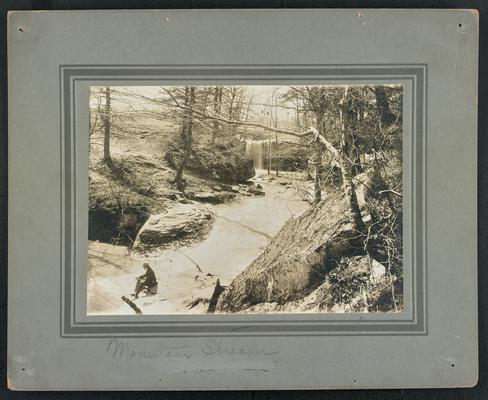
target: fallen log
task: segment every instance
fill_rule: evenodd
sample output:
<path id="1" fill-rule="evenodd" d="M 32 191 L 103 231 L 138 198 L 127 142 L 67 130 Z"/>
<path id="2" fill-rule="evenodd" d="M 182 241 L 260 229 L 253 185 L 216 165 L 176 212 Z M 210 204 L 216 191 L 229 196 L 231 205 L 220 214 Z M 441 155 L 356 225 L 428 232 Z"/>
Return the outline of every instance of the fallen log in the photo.
<path id="1" fill-rule="evenodd" d="M 138 307 L 135 303 L 125 296 L 122 296 L 121 299 L 126 303 L 134 310 L 136 314 L 143 314 L 142 310 Z"/>

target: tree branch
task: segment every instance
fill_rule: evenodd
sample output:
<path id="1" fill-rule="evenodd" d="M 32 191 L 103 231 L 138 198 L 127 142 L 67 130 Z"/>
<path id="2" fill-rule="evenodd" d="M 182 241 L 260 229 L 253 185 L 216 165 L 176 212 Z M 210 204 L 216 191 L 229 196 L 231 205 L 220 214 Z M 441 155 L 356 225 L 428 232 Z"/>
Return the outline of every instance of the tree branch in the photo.
<path id="1" fill-rule="evenodd" d="M 274 132 L 285 134 L 297 137 L 303 137 L 314 134 L 318 134 L 317 130 L 311 126 L 307 131 L 300 133 L 296 132 L 278 128 L 271 127 L 260 123 L 244 122 L 227 118 L 220 115 L 212 115 L 193 109 L 192 112 L 204 119 L 208 119 L 215 120 L 226 123 L 231 125 L 248 126 L 260 128 Z M 165 89 L 163 89 L 172 99 L 177 107 L 184 110 L 189 110 L 187 107 L 179 103 L 179 101 L 170 92 Z"/>

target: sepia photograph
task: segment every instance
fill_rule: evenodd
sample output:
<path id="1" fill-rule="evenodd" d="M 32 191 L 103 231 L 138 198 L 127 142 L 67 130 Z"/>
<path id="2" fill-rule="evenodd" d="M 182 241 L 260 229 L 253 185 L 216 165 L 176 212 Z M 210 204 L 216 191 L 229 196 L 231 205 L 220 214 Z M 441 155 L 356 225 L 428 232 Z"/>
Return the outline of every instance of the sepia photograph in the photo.
<path id="1" fill-rule="evenodd" d="M 398 313 L 404 311 L 403 290 L 402 126 L 403 88 L 400 84 L 350 84 L 337 85 L 267 86 L 91 86 L 89 101 L 89 206 L 87 315 L 246 314 L 283 313 Z"/>
<path id="2" fill-rule="evenodd" d="M 403 397 L 403 390 L 474 387 L 483 371 L 479 313 L 483 284 L 480 274 L 479 199 L 480 114 L 479 107 L 480 16 L 476 9 L 283 8 L 279 9 L 192 9 L 14 10 L 5 18 L 8 50 L 8 205 L 8 237 L 5 309 L 7 337 L 4 380 L 9 391 L 115 392 L 136 391 L 239 393 L 250 398 L 265 393 L 339 391 L 387 389 Z"/>

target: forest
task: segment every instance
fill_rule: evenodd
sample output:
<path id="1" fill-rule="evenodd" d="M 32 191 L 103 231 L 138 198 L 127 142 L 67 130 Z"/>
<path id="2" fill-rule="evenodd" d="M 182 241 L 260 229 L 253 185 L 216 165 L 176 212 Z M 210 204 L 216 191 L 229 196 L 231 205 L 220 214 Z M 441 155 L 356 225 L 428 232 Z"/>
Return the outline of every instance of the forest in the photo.
<path id="1" fill-rule="evenodd" d="M 90 88 L 89 237 L 88 314 L 247 313 L 314 312 L 399 312 L 403 310 L 402 181 L 402 128 L 403 90 L 400 85 L 343 85 L 261 86 L 119 86 Z M 143 262 L 148 262 L 158 278 L 159 289 L 137 300 L 121 301 L 131 290 Z"/>

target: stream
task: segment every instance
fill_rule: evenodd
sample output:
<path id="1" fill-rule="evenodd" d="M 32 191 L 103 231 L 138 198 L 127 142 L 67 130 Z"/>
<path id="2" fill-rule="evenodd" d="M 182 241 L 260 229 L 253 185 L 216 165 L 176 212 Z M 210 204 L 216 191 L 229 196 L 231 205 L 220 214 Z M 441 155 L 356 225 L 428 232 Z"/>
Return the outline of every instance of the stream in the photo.
<path id="1" fill-rule="evenodd" d="M 214 225 L 204 240 L 190 246 L 165 250 L 156 257 L 139 257 L 131 256 L 125 247 L 96 242 L 89 242 L 88 304 L 87 309 L 89 315 L 101 314 L 122 315 L 134 313 L 129 306 L 120 300 L 122 295 L 128 295 L 132 292 L 136 276 L 143 274 L 142 263 L 148 262 L 158 278 L 159 286 L 158 294 L 154 296 L 141 297 L 134 302 L 147 314 L 196 313 L 205 313 L 207 307 L 203 301 L 197 303 L 192 309 L 187 305 L 199 299 L 208 299 L 213 292 L 217 278 L 225 287 L 258 256 L 273 237 L 290 218 L 308 208 L 309 204 L 300 198 L 291 184 L 286 185 L 281 183 L 293 182 L 289 176 L 285 178 L 268 177 L 264 170 L 258 170 L 253 180 L 262 186 L 266 196 L 240 197 L 233 201 L 219 205 L 207 205 L 214 216 Z"/>

